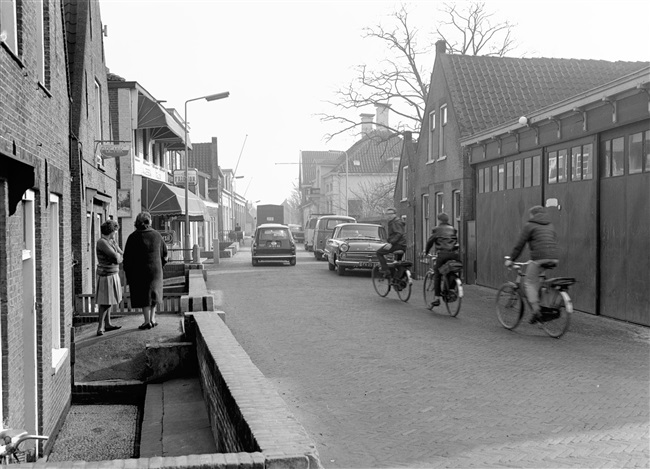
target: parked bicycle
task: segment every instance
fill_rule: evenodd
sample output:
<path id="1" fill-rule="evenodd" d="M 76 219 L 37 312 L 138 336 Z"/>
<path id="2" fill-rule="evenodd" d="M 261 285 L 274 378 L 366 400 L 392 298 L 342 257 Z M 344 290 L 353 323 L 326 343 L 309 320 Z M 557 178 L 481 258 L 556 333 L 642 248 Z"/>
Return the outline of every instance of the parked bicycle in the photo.
<path id="1" fill-rule="evenodd" d="M 575 278 L 561 277 L 546 279 L 546 271 L 556 264 L 541 265 L 544 269 L 540 276 L 542 280 L 539 293 L 541 312 L 541 316 L 536 322 L 550 337 L 559 338 L 567 331 L 570 321 L 570 316 L 573 311 L 572 301 L 568 293 L 568 287 L 576 282 Z M 497 316 L 500 323 L 507 329 L 512 330 L 519 324 L 524 314 L 524 308 L 526 304 L 532 313 L 532 308 L 526 296 L 523 281 L 526 268 L 529 262 L 513 262 L 508 270 L 515 270 L 517 275 L 515 282 L 507 281 L 499 289 L 496 296 Z"/>
<path id="2" fill-rule="evenodd" d="M 461 307 L 463 295 L 463 288 L 461 278 L 460 278 L 463 266 L 462 262 L 454 260 L 449 260 L 440 267 L 441 281 L 441 287 L 440 291 L 442 300 L 445 304 L 448 314 L 453 317 L 457 316 Z M 424 300 L 425 304 L 430 311 L 434 308 L 433 303 L 435 296 L 435 281 L 434 266 L 436 261 L 436 257 L 426 253 L 426 259 L 423 261 L 428 263 L 429 267 L 424 279 L 423 290 Z"/>
<path id="3" fill-rule="evenodd" d="M 0 462 L 3 466 L 8 465 L 12 455 L 16 463 L 21 463 L 17 453 L 21 453 L 20 447 L 21 443 L 29 439 L 40 440 L 47 440 L 48 436 L 34 435 L 30 435 L 27 431 L 23 430 L 7 428 L 7 429 L 0 430 Z"/>
<path id="4" fill-rule="evenodd" d="M 405 261 L 401 260 L 404 253 L 404 250 L 398 250 L 393 253 L 394 260 L 387 263 L 390 273 L 385 275 L 381 270 L 381 266 L 377 264 L 373 267 L 371 275 L 374 288 L 381 297 L 386 297 L 392 288 L 395 290 L 398 296 L 403 302 L 407 302 L 411 296 L 412 284 L 412 278 L 410 268 L 413 264 L 409 261 Z"/>

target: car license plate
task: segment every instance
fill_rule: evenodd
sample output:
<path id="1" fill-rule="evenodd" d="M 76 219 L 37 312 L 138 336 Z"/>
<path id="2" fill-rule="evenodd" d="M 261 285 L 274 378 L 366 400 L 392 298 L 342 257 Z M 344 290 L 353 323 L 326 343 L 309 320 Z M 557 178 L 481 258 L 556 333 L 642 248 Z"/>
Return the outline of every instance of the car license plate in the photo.
<path id="1" fill-rule="evenodd" d="M 272 241 L 267 244 L 267 246 L 270 248 L 275 248 L 279 247 L 280 244 L 279 243 L 275 241 Z"/>
<path id="2" fill-rule="evenodd" d="M 359 265 L 360 267 L 365 268 L 373 268 L 376 264 L 372 262 L 360 262 Z"/>

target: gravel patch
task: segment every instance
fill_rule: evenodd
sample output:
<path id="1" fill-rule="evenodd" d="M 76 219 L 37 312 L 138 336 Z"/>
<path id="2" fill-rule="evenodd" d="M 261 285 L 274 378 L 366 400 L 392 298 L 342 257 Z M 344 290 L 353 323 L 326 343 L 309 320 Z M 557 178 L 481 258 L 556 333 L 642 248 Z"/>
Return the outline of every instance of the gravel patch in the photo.
<path id="1" fill-rule="evenodd" d="M 138 407 L 131 405 L 72 405 L 48 459 L 50 461 L 100 461 L 118 459 L 127 459 L 136 457 L 135 452 L 135 441 L 138 422 Z"/>

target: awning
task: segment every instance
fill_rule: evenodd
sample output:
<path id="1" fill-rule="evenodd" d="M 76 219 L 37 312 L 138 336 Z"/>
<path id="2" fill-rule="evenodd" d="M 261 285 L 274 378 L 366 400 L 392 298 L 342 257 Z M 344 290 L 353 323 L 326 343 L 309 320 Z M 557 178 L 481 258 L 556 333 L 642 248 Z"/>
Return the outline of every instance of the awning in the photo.
<path id="1" fill-rule="evenodd" d="M 185 190 L 181 188 L 158 181 L 143 177 L 142 180 L 142 209 L 149 212 L 153 216 L 185 216 Z M 210 216 L 207 208 L 201 199 L 188 190 L 188 205 L 190 221 L 198 221 L 209 220 Z"/>
<path id="2" fill-rule="evenodd" d="M 170 144 L 179 144 L 179 147 L 184 145 L 185 128 L 175 119 L 157 102 L 150 99 L 141 93 L 138 94 L 138 129 L 149 129 L 151 139 L 161 142 L 166 142 Z"/>

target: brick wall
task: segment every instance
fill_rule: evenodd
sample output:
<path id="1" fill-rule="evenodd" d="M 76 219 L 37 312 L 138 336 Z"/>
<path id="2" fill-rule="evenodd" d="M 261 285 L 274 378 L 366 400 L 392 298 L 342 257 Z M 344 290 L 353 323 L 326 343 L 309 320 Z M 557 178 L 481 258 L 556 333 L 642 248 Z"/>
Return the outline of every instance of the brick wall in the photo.
<path id="1" fill-rule="evenodd" d="M 11 187 L 16 187 L 23 176 L 3 172 L 12 164 L 34 168 L 35 248 L 33 254 L 35 273 L 36 374 L 37 388 L 36 396 L 37 428 L 27 428 L 42 434 L 51 434 L 65 414 L 71 397 L 69 357 L 56 371 L 52 367 L 52 311 L 61 308 L 63 318 L 60 323 L 63 348 L 70 346 L 68 330 L 72 323 L 72 289 L 71 254 L 70 227 L 69 112 L 68 79 L 60 1 L 45 2 L 45 78 L 41 79 L 38 73 L 35 10 L 37 3 L 21 2 L 18 10 L 19 48 L 14 52 L 0 44 L 0 175 L 0 302 L 0 345 L 2 352 L 2 418 L 9 427 L 25 428 L 25 409 L 35 407 L 27 398 L 30 394 L 24 384 L 25 350 L 33 344 L 23 342 L 23 298 L 28 297 L 23 290 L 23 219 L 22 202 L 16 207 L 9 207 L 8 194 Z M 59 274 L 60 299 L 52 303 L 52 264 L 48 256 L 52 249 L 51 232 L 57 229 L 61 232 Z M 49 208 L 50 192 L 60 196 L 60 226 L 52 226 Z M 15 163 L 16 157 L 27 164 Z M 11 208 L 18 208 L 14 214 L 9 214 Z"/>

